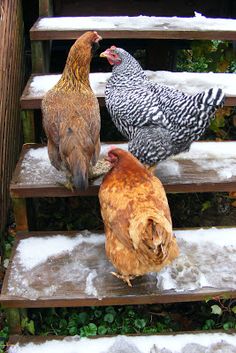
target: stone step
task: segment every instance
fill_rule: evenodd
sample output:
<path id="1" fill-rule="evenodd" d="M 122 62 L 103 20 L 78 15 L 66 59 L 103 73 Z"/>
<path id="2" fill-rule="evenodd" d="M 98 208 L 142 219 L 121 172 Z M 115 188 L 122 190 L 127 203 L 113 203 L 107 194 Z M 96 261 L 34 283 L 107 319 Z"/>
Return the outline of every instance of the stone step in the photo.
<path id="1" fill-rule="evenodd" d="M 178 193 L 189 192 L 228 192 L 236 190 L 236 141 L 229 141 L 225 142 L 194 142 L 188 152 L 182 153 L 158 164 L 154 173 L 162 182 L 165 188 L 166 192 Z M 56 170 L 50 163 L 47 152 L 47 147 L 35 144 L 25 144 L 23 148 L 13 176 L 10 188 L 11 198 L 18 198 L 49 197 L 66 197 L 80 195 L 97 195 L 102 179 L 102 176 L 94 180 L 90 181 L 90 186 L 86 191 L 74 190 L 73 192 L 65 188 L 62 184 L 65 180 L 65 174 Z M 111 146 L 116 146 L 127 150 L 128 146 L 127 143 L 116 143 L 103 143 L 101 148 L 100 159 L 104 157 Z"/>
<path id="2" fill-rule="evenodd" d="M 53 336 L 49 337 L 37 336 L 35 337 L 11 336 L 8 343 L 8 353 L 26 353 L 30 352 L 35 353 L 75 353 L 73 352 L 86 353 L 91 352 L 96 353 L 123 352 L 134 352 L 151 353 L 164 351 L 171 353 L 177 352 L 182 353 L 186 352 L 190 353 L 207 351 L 212 352 L 227 352 L 233 352 L 236 348 L 236 332 L 222 332 L 218 331 L 214 332 L 194 331 L 189 332 L 184 332 L 150 335 L 141 335 L 105 337 L 80 338 L 77 336 L 61 337 Z M 153 349 L 154 344 L 158 350 Z"/>
<path id="3" fill-rule="evenodd" d="M 39 18 L 30 30 L 30 36 L 31 40 L 54 40 L 76 39 L 83 33 L 88 30 L 96 30 L 105 39 L 121 38 L 126 39 L 191 39 L 189 40 L 197 39 L 204 40 L 208 39 L 229 40 L 236 40 L 236 19 L 207 18 L 196 13 L 196 17 L 166 17 L 144 16 L 116 16 L 66 17 L 55 17 Z"/>
<path id="4" fill-rule="evenodd" d="M 184 72 L 154 71 L 146 70 L 147 76 L 152 80 L 157 83 L 169 86 L 173 88 L 181 90 L 189 94 L 195 94 L 212 87 L 219 87 L 223 89 L 226 95 L 225 106 L 232 106 L 236 105 L 236 75 L 228 73 L 196 73 Z M 21 96 L 21 109 L 40 109 L 42 99 L 46 92 L 54 86 L 61 76 L 60 74 L 40 75 L 32 74 Z M 100 105 L 104 105 L 104 95 L 106 82 L 112 73 L 90 73 L 90 79 L 91 87 L 98 98 Z"/>
<path id="5" fill-rule="evenodd" d="M 105 237 L 103 233 L 85 231 L 77 232 L 31 232 L 27 234 L 18 234 L 4 281 L 0 301 L 6 307 L 15 307 L 20 308 L 89 306 L 164 303 L 183 302 L 205 300 L 210 297 L 221 296 L 236 298 L 236 279 L 235 275 L 236 259 L 236 228 L 208 228 L 204 229 L 192 229 L 174 230 L 180 250 L 180 255 L 174 262 L 157 273 L 151 273 L 134 279 L 131 287 L 110 273 L 115 270 L 105 255 Z"/>

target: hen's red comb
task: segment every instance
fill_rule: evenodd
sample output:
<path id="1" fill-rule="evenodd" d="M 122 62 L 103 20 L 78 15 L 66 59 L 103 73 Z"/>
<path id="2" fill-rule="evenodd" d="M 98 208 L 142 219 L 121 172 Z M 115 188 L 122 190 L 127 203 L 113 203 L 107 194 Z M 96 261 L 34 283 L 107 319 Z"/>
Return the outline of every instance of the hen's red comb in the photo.
<path id="1" fill-rule="evenodd" d="M 107 152 L 109 153 L 111 151 L 117 148 L 115 145 L 111 145 L 108 150 Z"/>

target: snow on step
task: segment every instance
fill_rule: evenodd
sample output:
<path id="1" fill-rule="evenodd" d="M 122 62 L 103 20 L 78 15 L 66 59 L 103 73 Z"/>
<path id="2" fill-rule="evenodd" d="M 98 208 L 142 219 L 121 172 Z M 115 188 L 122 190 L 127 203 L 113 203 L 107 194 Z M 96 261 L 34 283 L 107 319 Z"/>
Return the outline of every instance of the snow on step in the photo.
<path id="1" fill-rule="evenodd" d="M 159 163 L 156 169 L 156 175 L 161 179 L 164 184 L 185 183 L 191 183 L 195 178 L 202 183 L 208 183 L 211 176 L 211 182 L 230 181 L 236 180 L 236 142 L 196 142 L 191 145 L 189 152 L 182 153 Z M 47 151 L 47 147 L 42 147 L 38 148 L 31 148 L 27 151 L 21 164 L 20 170 L 15 181 L 18 185 L 47 185 L 65 182 L 65 174 L 56 170 L 50 163 Z M 103 143 L 101 148 L 100 159 L 106 155 L 111 145 Z M 113 146 L 127 150 L 128 146 L 127 143 L 114 143 Z M 96 182 L 97 184 L 101 182 L 101 177 Z M 205 175 L 209 175 L 208 179 Z M 200 175 L 195 175 L 196 172 Z"/>
<path id="2" fill-rule="evenodd" d="M 159 84 L 166 85 L 192 95 L 210 88 L 222 88 L 227 97 L 236 97 L 236 74 L 224 73 L 197 73 L 183 72 L 155 71 L 146 70 L 147 75 L 150 79 Z M 54 86 L 62 75 L 42 75 L 40 76 L 33 76 L 26 89 L 23 94 L 22 98 L 27 99 L 42 99 L 46 92 Z M 111 73 L 90 73 L 90 84 L 97 97 L 104 97 L 105 87 L 107 81 L 111 75 Z"/>
<path id="3" fill-rule="evenodd" d="M 139 16 L 110 16 L 112 17 L 100 16 L 74 17 L 60 17 L 42 18 L 34 25 L 33 29 L 39 31 L 63 31 L 78 30 L 85 31 L 89 30 L 106 31 L 159 31 L 163 32 L 176 31 L 194 31 L 198 32 L 209 31 L 229 31 L 233 33 L 236 31 L 236 20 L 232 19 L 216 18 L 208 18 L 197 13 L 196 12 L 194 17 L 171 17 Z"/>
<path id="4" fill-rule="evenodd" d="M 73 299 L 82 300 L 89 298 L 94 299 L 93 303 L 98 304 L 109 298 L 109 304 L 115 303 L 118 298 L 125 297 L 132 301 L 132 297 L 141 296 L 144 303 L 152 296 L 156 296 L 156 302 L 161 301 L 162 295 L 168 295 L 172 303 L 176 295 L 188 294 L 190 299 L 193 294 L 202 294 L 203 299 L 206 295 L 212 295 L 236 290 L 236 279 L 235 275 L 236 261 L 236 228 L 211 228 L 207 229 L 182 230 L 175 232 L 180 250 L 180 255 L 171 265 L 166 267 L 158 273 L 151 273 L 133 280 L 133 287 L 129 288 L 126 284 L 114 277 L 110 272 L 115 270 L 105 255 L 105 235 L 85 231 L 75 234 L 71 237 L 63 233 L 46 236 L 34 235 L 19 240 L 10 266 L 9 273 L 3 287 L 2 296 L 11 300 L 23 299 L 27 301 L 27 306 L 34 306 L 34 301 L 39 300 L 36 306 L 40 306 L 40 300 L 49 300 L 49 305 L 53 305 L 53 298 L 65 298 L 65 305 L 73 305 Z"/>
<path id="5" fill-rule="evenodd" d="M 16 344 L 10 347 L 8 353 L 72 353 L 86 353 L 90 352 L 97 353 L 119 353 L 123 352 L 136 353 L 193 353 L 212 353 L 216 352 L 227 353 L 236 353 L 236 334 L 218 333 L 204 333 L 187 333 L 183 334 L 179 333 L 174 335 L 169 334 L 165 335 L 135 336 L 134 337 L 128 336 L 107 337 L 91 339 L 87 338 L 71 337 L 67 337 L 62 340 L 54 339 L 50 340 L 44 339 L 46 342 L 40 343 Z"/>

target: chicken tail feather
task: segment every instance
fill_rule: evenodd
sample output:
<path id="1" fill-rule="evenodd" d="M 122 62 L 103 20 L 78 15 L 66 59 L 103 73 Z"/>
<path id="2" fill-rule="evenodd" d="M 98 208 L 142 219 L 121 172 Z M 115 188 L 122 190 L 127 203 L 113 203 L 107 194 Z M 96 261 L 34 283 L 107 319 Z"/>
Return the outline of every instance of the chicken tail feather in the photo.
<path id="1" fill-rule="evenodd" d="M 223 106 L 225 98 L 225 96 L 221 88 L 212 88 L 196 95 L 195 97 L 195 101 L 199 102 L 197 103 L 203 105 L 203 109 L 209 114 L 214 114 L 217 109 Z"/>
<path id="2" fill-rule="evenodd" d="M 88 171 L 83 169 L 80 169 L 78 166 L 73 172 L 72 178 L 75 188 L 82 190 L 86 190 L 88 187 Z"/>

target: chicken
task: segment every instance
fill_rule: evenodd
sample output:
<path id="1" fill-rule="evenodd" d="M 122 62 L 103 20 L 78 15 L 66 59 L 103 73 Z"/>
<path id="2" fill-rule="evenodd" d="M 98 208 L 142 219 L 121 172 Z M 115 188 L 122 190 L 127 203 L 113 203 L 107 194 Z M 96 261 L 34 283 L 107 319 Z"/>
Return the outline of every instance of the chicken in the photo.
<path id="1" fill-rule="evenodd" d="M 61 77 L 57 84 L 50 90 L 46 94 L 42 102 L 43 126 L 48 139 L 48 152 L 51 163 L 56 169 L 66 171 L 68 178 L 67 188 L 71 188 L 75 187 L 83 190 L 88 187 L 88 176 L 91 165 L 96 165 L 100 151 L 100 114 L 98 102 L 90 86 L 89 79 L 90 64 L 94 50 L 98 47 L 98 43 L 101 38 L 95 31 L 88 31 L 78 38 L 70 50 L 67 59 L 66 64 Z"/>
<path id="2" fill-rule="evenodd" d="M 106 58 L 112 66 L 113 64 L 112 75 L 108 80 L 105 91 L 105 98 L 106 106 L 116 127 L 129 140 L 128 147 L 129 151 L 143 163 L 149 166 L 153 166 L 159 161 L 164 160 L 168 157 L 188 150 L 192 142 L 198 140 L 209 124 L 211 118 L 219 107 L 223 105 L 224 99 L 224 95 L 221 89 L 210 89 L 201 93 L 191 96 L 172 88 L 155 83 L 149 80 L 140 65 L 129 53 L 122 49 L 113 46 L 99 55 Z"/>
<path id="3" fill-rule="evenodd" d="M 170 212 L 165 192 L 161 182 L 130 153 L 118 148 L 109 150 L 107 159 L 112 165 L 110 170 L 104 177 L 99 190 L 99 199 L 101 208 L 101 212 L 105 227 L 106 241 L 106 254 L 118 272 L 118 274 L 114 273 L 117 277 L 122 279 L 131 287 L 130 280 L 137 276 L 143 275 L 149 272 L 155 272 L 160 270 L 178 256 L 178 245 L 172 231 L 172 225 Z"/>

